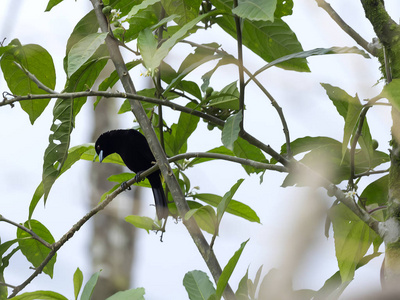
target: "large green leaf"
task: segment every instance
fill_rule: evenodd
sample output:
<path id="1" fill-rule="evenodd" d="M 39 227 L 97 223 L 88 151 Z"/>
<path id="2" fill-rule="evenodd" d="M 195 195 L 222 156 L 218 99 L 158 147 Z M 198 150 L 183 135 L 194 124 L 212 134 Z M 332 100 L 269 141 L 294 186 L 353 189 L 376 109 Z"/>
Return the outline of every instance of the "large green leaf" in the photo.
<path id="1" fill-rule="evenodd" d="M 41 291 L 37 291 L 24 293 L 15 297 L 13 297 L 13 299 L 18 300 L 39 300 L 37 299 L 46 300 L 67 300 L 69 299 L 60 294 L 52 291 L 48 291 L 40 290 Z"/>
<path id="2" fill-rule="evenodd" d="M 266 21 L 256 21 L 244 20 L 242 30 L 243 44 L 266 61 L 270 62 L 283 56 L 303 51 L 302 47 L 293 31 L 289 27 L 283 20 L 275 18 L 274 22 Z M 237 38 L 235 21 L 231 14 L 231 10 L 233 7 L 233 0 L 211 0 L 212 4 L 217 8 L 227 13 L 215 19 L 215 21 L 220 27 L 234 38 Z M 309 72 L 306 60 L 303 58 L 299 58 L 288 61 L 285 61 L 277 65 L 277 67 L 298 71 Z"/>
<path id="3" fill-rule="evenodd" d="M 32 74 L 42 83 L 51 89 L 55 88 L 56 79 L 55 70 L 52 58 L 46 50 L 40 46 L 35 44 L 21 45 L 19 41 L 15 39 L 9 45 L 13 45 L 3 55 L 0 62 L 1 68 L 4 74 L 5 79 L 11 92 L 16 95 L 41 94 L 47 93 L 38 87 L 15 63 L 19 64 L 23 68 L 30 72 Z M 29 115 L 30 122 L 33 124 L 35 121 L 42 113 L 49 103 L 50 99 L 40 99 L 36 100 L 20 101 L 21 108 Z"/>
<path id="4" fill-rule="evenodd" d="M 226 212 L 248 220 L 248 221 L 260 223 L 260 220 L 255 211 L 247 205 L 241 202 L 231 199 L 226 208 Z M 214 194 L 201 193 L 193 195 L 194 200 L 195 198 L 215 207 L 216 207 L 221 203 L 222 197 Z"/>
<path id="5" fill-rule="evenodd" d="M 17 233 L 18 242 L 22 253 L 28 260 L 36 269 L 50 253 L 50 249 L 46 247 L 38 241 L 32 238 L 30 234 L 18 228 Z M 53 244 L 55 241 L 49 230 L 41 223 L 38 221 L 32 219 L 26 222 L 25 222 L 24 226 L 30 229 L 34 232 L 40 237 L 47 242 Z M 43 269 L 43 272 L 47 274 L 52 278 L 53 274 L 54 265 L 56 261 L 56 253 Z"/>
<path id="6" fill-rule="evenodd" d="M 190 53 L 184 60 L 178 70 L 177 75 L 170 83 L 165 90 L 164 94 L 170 90 L 175 87 L 181 82 L 183 78 L 198 67 L 212 60 L 220 59 L 224 55 L 218 54 L 214 54 L 214 51 L 209 50 L 205 50 L 200 47 L 196 48 L 194 53 Z M 218 45 L 213 44 L 209 45 L 205 45 L 210 47 L 214 46 L 218 47 Z"/>
<path id="7" fill-rule="evenodd" d="M 85 37 L 89 35 L 90 34 L 97 33 L 99 27 L 96 15 L 94 11 L 95 10 L 92 10 L 87 14 L 77 23 L 72 32 L 67 42 L 66 51 L 67 55 L 73 46 Z"/>
<path id="8" fill-rule="evenodd" d="M 233 151 L 235 155 L 235 156 L 260 162 L 265 162 L 266 160 L 265 156 L 264 155 L 259 148 L 251 144 L 245 140 L 239 137 L 235 142 L 234 144 Z M 251 166 L 243 165 L 243 167 L 248 174 L 255 173 L 259 173 L 263 171 L 264 170 L 257 169 Z"/>
<path id="9" fill-rule="evenodd" d="M 137 289 L 132 289 L 124 291 L 120 291 L 109 297 L 105 300 L 145 300 L 144 296 L 145 292 L 145 289 L 143 288 L 135 288 Z"/>
<path id="10" fill-rule="evenodd" d="M 355 133 L 358 127 L 359 121 L 359 116 L 363 107 L 357 95 L 353 97 L 348 94 L 343 90 L 337 87 L 332 86 L 328 84 L 321 84 L 325 90 L 330 100 L 332 101 L 340 115 L 344 118 L 345 122 L 343 138 L 342 149 L 342 159 L 344 158 L 350 139 Z M 358 141 L 361 147 L 365 152 L 368 156 L 369 160 L 372 160 L 373 156 L 372 138 L 370 132 L 368 124 L 366 118 L 363 124 L 362 133 Z"/>
<path id="11" fill-rule="evenodd" d="M 216 293 L 217 297 L 218 300 L 221 299 L 224 290 L 228 283 L 228 281 L 233 272 L 240 257 L 244 249 L 244 248 L 249 240 L 248 240 L 244 242 L 243 242 L 239 248 L 230 259 L 226 266 L 224 268 L 218 280 Z"/>
<path id="12" fill-rule="evenodd" d="M 140 9 L 135 15 L 126 20 L 129 22 L 129 27 L 126 31 L 124 35 L 124 41 L 127 42 L 134 40 L 138 37 L 139 33 L 146 28 L 149 28 L 158 24 L 159 20 L 158 18 L 161 5 L 157 5 L 157 0 L 156 4 L 151 6 L 151 4 L 144 9 Z M 135 10 L 135 7 L 131 8 Z M 141 2 L 145 3 L 146 1 Z"/>
<path id="13" fill-rule="evenodd" d="M 269 21 L 274 22 L 274 15 L 276 8 L 277 0 L 271 0 L 267 1 L 263 0 L 246 0 L 239 2 L 238 6 L 231 11 L 240 17 L 245 18 L 251 20 L 258 21 L 262 20 L 263 21 Z"/>
<path id="14" fill-rule="evenodd" d="M 74 290 L 74 292 L 75 300 L 79 299 L 78 298 L 78 296 L 82 286 L 83 280 L 83 275 L 82 271 L 78 268 L 77 268 L 73 276 Z"/>
<path id="15" fill-rule="evenodd" d="M 186 273 L 183 279 L 183 284 L 188 294 L 189 300 L 208 300 L 211 295 L 215 294 L 215 289 L 212 283 L 206 273 L 198 270 L 194 270 Z"/>
<path id="16" fill-rule="evenodd" d="M 240 123 L 242 122 L 243 116 L 242 111 L 232 115 L 227 119 L 224 127 L 223 127 L 221 139 L 225 147 L 233 151 L 233 146 L 239 135 L 240 129 Z"/>
<path id="17" fill-rule="evenodd" d="M 160 0 L 165 10 L 168 15 L 177 15 L 180 16 L 173 19 L 178 25 L 183 26 L 197 17 L 199 13 L 199 9 L 202 1 L 200 0 Z"/>
<path id="18" fill-rule="evenodd" d="M 91 277 L 85 285 L 81 295 L 81 300 L 90 300 L 91 298 L 98 279 L 101 271 L 99 271 L 97 272 L 91 276 Z"/>
<path id="19" fill-rule="evenodd" d="M 213 91 L 210 97 L 207 98 L 208 101 L 207 106 L 210 106 L 222 109 L 227 109 L 238 110 L 239 108 L 239 91 L 237 87 L 237 82 L 235 81 L 222 88 L 221 91 Z"/>
<path id="20" fill-rule="evenodd" d="M 58 99 L 55 104 L 53 111 L 53 123 L 50 129 L 52 132 L 49 137 L 49 144 L 44 154 L 43 173 L 42 178 L 45 198 L 45 202 L 52 186 L 59 175 L 62 167 L 68 155 L 68 150 L 70 143 L 70 135 L 75 125 L 75 118 L 82 106 L 86 101 L 86 97 L 71 99 Z M 91 59 L 87 62 L 68 79 L 64 92 L 75 92 L 90 89 L 109 59 L 104 56 L 104 51 L 108 51 L 104 47 L 100 47 L 98 51 L 93 55 Z"/>
<path id="21" fill-rule="evenodd" d="M 192 20 L 183 26 L 168 39 L 157 48 L 158 43 L 152 33 L 150 28 L 147 28 L 140 33 L 138 37 L 138 46 L 142 56 L 145 65 L 149 72 L 153 75 L 155 71 L 159 66 L 164 58 L 168 55 L 169 51 L 182 39 L 185 37 L 194 26 L 203 19 L 210 16 L 215 14 L 215 12 L 211 12 L 206 14 L 201 15 Z"/>
<path id="22" fill-rule="evenodd" d="M 353 278 L 355 270 L 358 264 L 364 256 L 376 237 L 376 233 L 370 228 L 349 209 L 343 204 L 341 203 L 332 207 L 330 215 L 332 222 L 334 234 L 336 255 L 338 263 L 342 282 L 351 281 Z"/>
<path id="23" fill-rule="evenodd" d="M 400 110 L 400 79 L 393 79 L 389 84 L 385 85 L 381 94 L 381 96 L 387 98 L 394 107 L 398 110 Z"/>
<path id="24" fill-rule="evenodd" d="M 161 230 L 161 228 L 158 223 L 157 223 L 152 219 L 148 217 L 142 216 L 131 215 L 126 217 L 125 216 L 125 221 L 129 223 L 138 228 L 145 229 L 148 234 L 150 230 Z"/>
<path id="25" fill-rule="evenodd" d="M 47 12 L 49 11 L 55 6 L 62 2 L 64 0 L 49 0 L 48 4 L 45 10 Z"/>
<path id="26" fill-rule="evenodd" d="M 108 33 L 93 33 L 86 36 L 73 45 L 68 54 L 67 73 L 69 78 L 77 71 L 90 59 L 100 46 L 102 44 L 103 44 Z"/>
<path id="27" fill-rule="evenodd" d="M 304 137 L 296 140 L 291 143 L 292 150 L 294 155 L 308 151 L 300 161 L 308 166 L 334 183 L 337 184 L 349 178 L 350 172 L 350 158 L 349 150 L 346 151 L 344 159 L 342 161 L 342 143 L 333 139 L 325 137 Z M 358 174 L 369 170 L 381 164 L 390 160 L 389 156 L 385 153 L 378 151 L 374 151 L 372 159 L 363 151 L 356 150 L 355 157 L 355 173 Z M 301 185 L 309 185 L 308 178 L 301 176 L 297 176 L 293 173 L 290 173 L 284 180 L 283 187 L 296 184 Z M 285 144 L 282 148 L 282 154 L 286 153 L 286 147 Z"/>
<path id="28" fill-rule="evenodd" d="M 217 216 L 218 228 L 223 216 L 228 206 L 237 190 L 240 186 L 244 180 L 245 179 L 239 179 L 231 188 L 229 191 L 225 193 L 217 207 Z"/>
<path id="29" fill-rule="evenodd" d="M 73 109 L 73 99 L 58 99 L 54 105 L 53 114 L 54 117 L 52 126 L 50 128 L 52 132 L 49 137 L 49 144 L 44 154 L 43 170 L 42 179 L 44 191 L 44 197 L 46 201 L 51 188 L 60 173 L 63 164 L 67 157 L 70 140 L 70 135 L 72 131 L 74 122 Z"/>
<path id="30" fill-rule="evenodd" d="M 191 208 L 184 216 L 185 220 L 189 220 L 192 216 L 195 218 L 196 222 L 201 229 L 213 235 L 218 235 L 217 224 L 217 218 L 214 210 L 211 206 L 207 205 L 198 207 L 195 208 Z"/>

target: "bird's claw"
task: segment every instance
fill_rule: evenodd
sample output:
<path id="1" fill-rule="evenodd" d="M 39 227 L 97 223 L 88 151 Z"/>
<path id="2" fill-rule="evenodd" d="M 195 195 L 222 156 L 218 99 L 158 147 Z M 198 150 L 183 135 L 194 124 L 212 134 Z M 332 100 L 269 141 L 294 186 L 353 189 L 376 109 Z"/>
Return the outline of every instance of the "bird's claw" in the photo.
<path id="1" fill-rule="evenodd" d="M 127 182 L 126 181 L 121 184 L 121 188 L 125 190 L 131 190 L 131 187 L 127 185 Z"/>
<path id="2" fill-rule="evenodd" d="M 140 172 L 137 172 L 134 178 L 136 182 L 139 182 L 144 180 L 144 178 L 141 178 L 141 173 L 143 173 L 143 171 L 138 171 Z"/>

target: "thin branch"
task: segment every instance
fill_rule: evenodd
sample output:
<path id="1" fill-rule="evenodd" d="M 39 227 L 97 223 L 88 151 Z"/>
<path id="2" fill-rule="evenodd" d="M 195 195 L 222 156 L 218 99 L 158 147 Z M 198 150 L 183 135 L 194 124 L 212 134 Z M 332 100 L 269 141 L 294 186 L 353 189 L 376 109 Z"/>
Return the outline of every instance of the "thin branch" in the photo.
<path id="1" fill-rule="evenodd" d="M 314 0 L 316 1 L 318 6 L 325 10 L 329 15 L 345 33 L 347 33 L 352 39 L 353 37 L 354 41 L 367 51 L 367 52 L 376 57 L 377 53 L 376 49 L 371 49 L 371 47 L 369 47 L 369 43 L 363 38 L 353 29 L 343 20 L 331 6 L 331 5 L 324 0 Z"/>
<path id="2" fill-rule="evenodd" d="M 35 99 L 58 98 L 66 99 L 93 96 L 101 96 L 107 98 L 111 97 L 116 98 L 124 98 L 138 100 L 170 107 L 171 109 L 176 110 L 197 116 L 213 123 L 218 126 L 224 126 L 225 122 L 218 118 L 207 114 L 175 103 L 171 101 L 164 101 L 159 99 L 141 96 L 136 94 L 123 93 L 117 92 L 93 91 L 86 91 L 84 92 L 54 94 L 34 95 L 21 96 L 17 96 L 11 99 L 4 99 L 4 101 L 0 102 L 0 106 L 9 105 L 19 101 L 23 101 Z M 258 147 L 279 162 L 286 166 L 289 164 L 289 160 L 281 155 L 269 146 L 263 143 L 245 131 L 239 133 L 239 136 L 246 140 L 250 143 Z"/>
<path id="3" fill-rule="evenodd" d="M 39 266 L 35 270 L 33 274 L 26 280 L 21 284 L 15 287 L 12 293 L 9 297 L 10 298 L 15 296 L 24 288 L 36 277 L 42 272 L 44 268 L 51 259 L 56 253 L 83 225 L 92 217 L 100 211 L 104 209 L 113 199 L 127 188 L 126 186 L 121 186 L 107 196 L 104 201 L 100 203 L 79 220 L 76 224 L 62 236 L 59 241 L 51 245 L 51 251 Z M 143 176 L 147 176 L 148 171 L 143 172 Z M 132 184 L 136 182 L 135 179 L 132 179 Z"/>
<path id="4" fill-rule="evenodd" d="M 50 249 L 52 249 L 52 245 L 43 239 L 30 229 L 22 225 L 10 220 L 6 218 L 2 215 L 0 215 L 0 222 L 3 221 L 12 225 L 28 233 L 28 234 L 32 236 L 32 238 L 36 240 L 42 244 L 46 247 Z"/>
<path id="5" fill-rule="evenodd" d="M 236 34 L 237 46 L 238 56 L 239 78 L 239 109 L 242 113 L 242 120 L 239 125 L 240 127 L 240 131 L 244 131 L 244 110 L 245 104 L 244 106 L 245 96 L 245 86 L 244 73 L 243 56 L 243 52 L 242 33 L 241 20 L 239 16 L 235 15 L 234 16 L 235 23 L 236 29 Z M 234 8 L 238 6 L 238 0 L 234 0 L 233 3 Z"/>
<path id="6" fill-rule="evenodd" d="M 386 170 L 368 171 L 362 173 L 356 174 L 355 173 L 354 178 L 357 178 L 367 176 L 379 174 L 388 173 L 390 169 L 386 169 Z"/>

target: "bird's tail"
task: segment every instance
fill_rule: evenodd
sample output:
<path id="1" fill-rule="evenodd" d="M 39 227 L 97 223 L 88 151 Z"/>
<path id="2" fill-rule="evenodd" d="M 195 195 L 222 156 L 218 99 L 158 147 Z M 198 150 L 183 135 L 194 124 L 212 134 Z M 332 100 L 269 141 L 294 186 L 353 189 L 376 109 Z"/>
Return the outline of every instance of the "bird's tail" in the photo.
<path id="1" fill-rule="evenodd" d="M 152 187 L 153 194 L 154 196 L 156 209 L 157 217 L 160 221 L 162 218 L 167 219 L 169 213 L 167 201 L 162 185 L 158 187 Z"/>

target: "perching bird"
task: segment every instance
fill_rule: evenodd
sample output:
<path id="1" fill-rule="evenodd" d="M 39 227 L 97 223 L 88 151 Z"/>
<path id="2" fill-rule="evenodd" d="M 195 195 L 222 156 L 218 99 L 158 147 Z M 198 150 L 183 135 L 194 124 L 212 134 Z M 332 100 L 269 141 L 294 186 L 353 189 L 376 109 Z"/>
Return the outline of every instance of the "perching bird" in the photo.
<path id="1" fill-rule="evenodd" d="M 100 162 L 109 155 L 113 153 L 119 154 L 127 167 L 137 174 L 148 169 L 154 165 L 155 159 L 152 153 L 145 137 L 139 132 L 133 129 L 129 129 L 125 130 L 121 129 L 106 132 L 100 135 L 95 144 L 95 150 L 99 157 Z M 159 169 L 148 176 L 147 177 L 151 185 L 154 197 L 158 220 L 168 217 L 168 207 L 160 176 L 161 176 Z"/>

